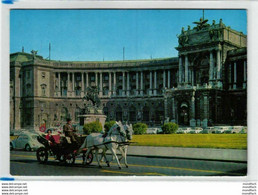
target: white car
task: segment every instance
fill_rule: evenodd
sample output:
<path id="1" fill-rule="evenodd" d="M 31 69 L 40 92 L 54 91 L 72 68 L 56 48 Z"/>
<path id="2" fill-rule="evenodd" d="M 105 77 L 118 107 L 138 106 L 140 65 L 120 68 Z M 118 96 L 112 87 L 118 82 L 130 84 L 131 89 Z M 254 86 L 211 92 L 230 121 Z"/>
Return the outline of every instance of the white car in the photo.
<path id="1" fill-rule="evenodd" d="M 227 131 L 230 131 L 230 128 L 226 126 L 217 126 L 213 129 L 215 129 L 215 133 L 219 134 L 224 133 Z"/>
<path id="2" fill-rule="evenodd" d="M 146 133 L 149 134 L 157 134 L 157 132 L 158 128 L 148 128 Z"/>
<path id="3" fill-rule="evenodd" d="M 10 150 L 17 149 L 23 149 L 27 151 L 35 150 L 44 145 L 42 145 L 42 144 L 37 141 L 37 138 L 38 134 L 29 132 L 23 132 L 15 139 L 10 142 Z"/>

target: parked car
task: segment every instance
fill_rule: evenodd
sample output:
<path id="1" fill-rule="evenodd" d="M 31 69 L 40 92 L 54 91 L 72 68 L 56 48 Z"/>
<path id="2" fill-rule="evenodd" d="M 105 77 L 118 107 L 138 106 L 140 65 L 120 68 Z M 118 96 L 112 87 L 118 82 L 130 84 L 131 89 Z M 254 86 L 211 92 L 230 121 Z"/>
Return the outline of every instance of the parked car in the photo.
<path id="1" fill-rule="evenodd" d="M 35 150 L 42 146 L 42 144 L 37 141 L 37 138 L 38 134 L 29 132 L 22 132 L 18 137 L 10 142 L 10 150 L 17 149 L 23 149 L 27 151 Z"/>
<path id="2" fill-rule="evenodd" d="M 217 126 L 213 129 L 215 129 L 215 133 L 219 134 L 224 133 L 231 130 L 230 129 L 228 126 Z"/>
<path id="3" fill-rule="evenodd" d="M 199 127 L 195 127 L 195 133 L 201 133 L 203 130 L 203 128 Z"/>
<path id="4" fill-rule="evenodd" d="M 148 134 L 157 134 L 157 132 L 158 128 L 148 128 L 146 132 Z"/>
<path id="5" fill-rule="evenodd" d="M 233 126 L 232 128 L 232 132 L 233 134 L 237 133 L 241 133 L 244 127 L 242 126 Z"/>

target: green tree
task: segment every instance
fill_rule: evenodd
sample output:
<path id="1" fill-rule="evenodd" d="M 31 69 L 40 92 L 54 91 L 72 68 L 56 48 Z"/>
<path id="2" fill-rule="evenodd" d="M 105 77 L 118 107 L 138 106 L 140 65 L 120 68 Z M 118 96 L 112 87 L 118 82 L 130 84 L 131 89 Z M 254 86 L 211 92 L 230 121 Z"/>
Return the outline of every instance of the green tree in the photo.
<path id="1" fill-rule="evenodd" d="M 178 125 L 177 124 L 172 122 L 167 122 L 169 123 L 166 123 L 162 126 L 163 134 L 172 134 L 176 133 L 177 129 L 178 129 Z"/>
<path id="2" fill-rule="evenodd" d="M 88 123 L 83 126 L 83 132 L 88 135 L 92 133 L 99 132 L 103 131 L 102 130 L 102 126 L 100 122 L 98 121 L 93 121 L 95 122 Z"/>
<path id="3" fill-rule="evenodd" d="M 105 132 L 108 132 L 112 126 L 117 122 L 115 121 L 108 121 L 110 122 L 106 122 L 104 126 Z"/>
<path id="4" fill-rule="evenodd" d="M 148 128 L 147 124 L 143 123 L 137 123 L 133 125 L 134 134 L 137 135 L 146 134 L 147 128 Z"/>

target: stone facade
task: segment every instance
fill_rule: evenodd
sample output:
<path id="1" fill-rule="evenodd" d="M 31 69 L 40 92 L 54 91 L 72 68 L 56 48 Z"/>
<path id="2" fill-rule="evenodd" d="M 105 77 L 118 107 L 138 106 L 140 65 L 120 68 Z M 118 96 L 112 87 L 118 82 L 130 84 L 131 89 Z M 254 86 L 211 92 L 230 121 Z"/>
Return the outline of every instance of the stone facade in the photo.
<path id="1" fill-rule="evenodd" d="M 165 121 L 173 121 L 181 125 L 190 126 L 204 126 L 219 124 L 246 124 L 247 94 L 247 63 L 246 36 L 225 26 L 220 20 L 219 24 L 212 24 L 198 25 L 193 29 L 182 29 L 182 33 L 178 36 L 179 44 L 177 48 L 179 57 L 161 59 L 95 62 L 71 62 L 47 60 L 38 55 L 21 52 L 10 54 L 10 125 L 12 129 L 29 128 L 38 129 L 41 124 L 46 123 L 47 127 L 60 125 L 65 122 L 67 117 L 71 117 L 74 123 L 79 123 L 79 115 L 88 102 L 81 99 L 85 94 L 85 89 L 89 86 L 98 86 L 99 94 L 103 108 L 108 120 L 119 120 L 134 123 L 141 121 L 151 126 L 159 126 Z"/>

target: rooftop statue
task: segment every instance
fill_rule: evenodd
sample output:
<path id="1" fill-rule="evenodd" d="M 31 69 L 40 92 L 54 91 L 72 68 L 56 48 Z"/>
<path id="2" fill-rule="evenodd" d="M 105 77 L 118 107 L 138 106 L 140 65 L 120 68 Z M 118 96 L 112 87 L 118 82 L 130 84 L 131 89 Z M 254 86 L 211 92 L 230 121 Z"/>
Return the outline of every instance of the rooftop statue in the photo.
<path id="1" fill-rule="evenodd" d="M 204 27 L 208 27 L 210 25 L 206 23 L 209 21 L 207 19 L 205 20 L 202 18 L 201 17 L 199 22 L 193 22 L 193 23 L 198 25 L 195 27 L 197 30 L 198 31 L 204 28 Z"/>

